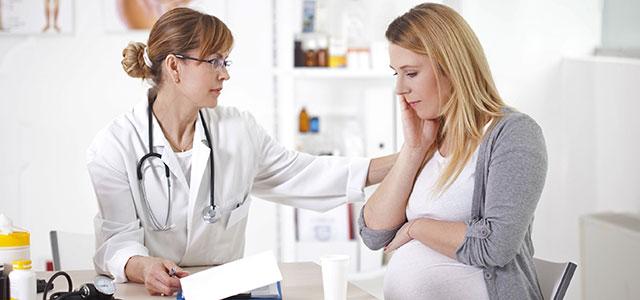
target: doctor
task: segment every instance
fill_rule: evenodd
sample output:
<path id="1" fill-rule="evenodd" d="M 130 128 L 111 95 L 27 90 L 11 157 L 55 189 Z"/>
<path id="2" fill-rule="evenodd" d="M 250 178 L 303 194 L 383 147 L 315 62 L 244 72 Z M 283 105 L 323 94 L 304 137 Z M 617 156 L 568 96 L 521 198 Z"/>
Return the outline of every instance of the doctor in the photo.
<path id="1" fill-rule="evenodd" d="M 123 51 L 122 66 L 131 77 L 148 79 L 152 84 L 147 97 L 127 113 L 117 118 L 98 134 L 88 150 L 87 163 L 100 210 L 94 221 L 97 247 L 94 259 L 96 272 L 113 276 L 117 282 L 130 281 L 144 283 L 150 294 L 172 295 L 179 287 L 178 277 L 189 275 L 178 267 L 222 264 L 240 258 L 244 250 L 246 222 L 252 195 L 280 203 L 318 211 L 325 211 L 349 201 L 363 200 L 363 186 L 381 181 L 395 161 L 395 155 L 372 160 L 314 156 L 285 149 L 265 133 L 250 114 L 228 107 L 217 106 L 224 82 L 229 79 L 227 57 L 233 43 L 232 33 L 218 18 L 186 8 L 177 8 L 166 13 L 157 21 L 151 30 L 147 46 L 142 43 L 131 43 Z"/>

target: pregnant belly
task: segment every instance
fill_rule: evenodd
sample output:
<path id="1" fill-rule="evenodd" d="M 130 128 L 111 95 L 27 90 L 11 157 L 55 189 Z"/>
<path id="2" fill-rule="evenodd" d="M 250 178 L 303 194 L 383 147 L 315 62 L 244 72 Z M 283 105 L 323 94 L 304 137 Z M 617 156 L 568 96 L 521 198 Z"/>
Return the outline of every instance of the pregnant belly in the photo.
<path id="1" fill-rule="evenodd" d="M 483 276 L 482 269 L 464 264 L 437 252 L 417 241 L 413 240 L 396 250 L 389 262 L 384 281 L 384 289 L 385 299 L 391 300 L 396 299 L 488 299 L 486 287 Z"/>

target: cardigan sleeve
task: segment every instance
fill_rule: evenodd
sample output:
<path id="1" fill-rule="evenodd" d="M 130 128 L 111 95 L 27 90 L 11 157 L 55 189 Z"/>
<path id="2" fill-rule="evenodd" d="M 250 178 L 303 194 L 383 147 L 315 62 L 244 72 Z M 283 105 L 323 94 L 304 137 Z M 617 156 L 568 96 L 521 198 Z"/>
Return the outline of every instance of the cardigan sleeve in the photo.
<path id="1" fill-rule="evenodd" d="M 489 160 L 483 173 L 475 176 L 485 176 L 484 185 L 484 211 L 481 217 L 467 222 L 468 227 L 464 241 L 456 252 L 457 259 L 462 263 L 482 267 L 502 267 L 511 261 L 516 255 L 524 241 L 525 235 L 533 220 L 535 210 L 543 189 L 547 170 L 547 156 L 545 143 L 541 128 L 530 117 L 523 114 L 518 115 L 505 121 L 503 126 L 495 128 L 496 132 L 491 134 L 493 142 L 491 147 L 486 150 L 492 155 L 485 157 Z"/>
<path id="2" fill-rule="evenodd" d="M 401 224 L 397 227 L 393 229 L 385 230 L 375 230 L 370 228 L 366 226 L 364 219 L 364 208 L 362 208 L 358 220 L 359 233 L 361 237 L 363 242 L 366 246 L 372 250 L 377 250 L 382 248 L 389 244 L 395 236 L 396 232 L 405 224 Z"/>

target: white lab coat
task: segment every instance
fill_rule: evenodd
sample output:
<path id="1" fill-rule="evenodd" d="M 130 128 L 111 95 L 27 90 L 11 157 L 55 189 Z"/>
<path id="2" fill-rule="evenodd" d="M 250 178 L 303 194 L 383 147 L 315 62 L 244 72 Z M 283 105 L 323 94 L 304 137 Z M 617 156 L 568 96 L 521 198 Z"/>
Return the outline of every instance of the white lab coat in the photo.
<path id="1" fill-rule="evenodd" d="M 228 212 L 216 224 L 205 224 L 202 218 L 203 209 L 210 203 L 209 151 L 200 119 L 196 123 L 191 162 L 190 186 L 156 119 L 153 119 L 153 150 L 162 155 L 162 161 L 169 167 L 172 190 L 172 223 L 177 226 L 168 231 L 154 231 L 143 203 L 136 173 L 137 162 L 148 152 L 148 125 L 147 100 L 135 106 L 133 110 L 117 118 L 97 135 L 87 152 L 87 164 L 99 206 L 99 212 L 95 219 L 96 251 L 94 262 L 97 273 L 111 274 L 119 283 L 127 280 L 123 269 L 129 258 L 135 255 L 147 255 L 163 257 L 176 262 L 181 266 L 192 266 L 222 264 L 242 257 L 244 249 L 246 220 L 251 200 L 250 194 L 275 202 L 318 211 L 325 211 L 347 202 L 360 201 L 364 198 L 363 190 L 370 160 L 362 158 L 318 157 L 285 149 L 269 136 L 250 114 L 230 107 L 219 107 L 202 110 L 208 124 L 214 149 L 215 191 L 216 206 Z M 160 223 L 164 224 L 167 209 L 166 180 L 162 163 L 156 159 L 151 169 L 145 171 L 144 178 L 148 200 Z"/>

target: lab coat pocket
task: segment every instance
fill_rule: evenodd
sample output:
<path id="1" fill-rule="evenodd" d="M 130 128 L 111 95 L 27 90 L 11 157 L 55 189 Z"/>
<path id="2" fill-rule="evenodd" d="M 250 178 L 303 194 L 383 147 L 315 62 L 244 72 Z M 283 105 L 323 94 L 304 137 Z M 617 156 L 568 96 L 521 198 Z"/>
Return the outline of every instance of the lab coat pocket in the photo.
<path id="1" fill-rule="evenodd" d="M 239 203 L 238 202 L 237 207 L 232 210 L 227 223 L 226 229 L 228 229 L 232 227 L 244 219 L 248 216 L 251 201 L 251 197 L 248 195 L 246 195 L 243 200 Z"/>

